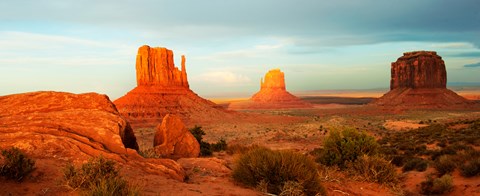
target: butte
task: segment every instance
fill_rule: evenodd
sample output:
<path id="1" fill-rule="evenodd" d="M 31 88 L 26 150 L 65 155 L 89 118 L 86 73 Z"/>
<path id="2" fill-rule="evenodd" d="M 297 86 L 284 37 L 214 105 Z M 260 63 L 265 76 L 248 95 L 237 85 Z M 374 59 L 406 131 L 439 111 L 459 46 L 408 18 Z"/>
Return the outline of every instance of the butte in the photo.
<path id="1" fill-rule="evenodd" d="M 407 52 L 395 62 L 391 62 L 391 72 L 390 91 L 371 103 L 373 105 L 390 108 L 409 109 L 414 109 L 418 108 L 427 109 L 444 108 L 459 109 L 471 107 L 473 103 L 458 95 L 454 92 L 446 88 L 447 76 L 445 64 L 441 57 L 435 51 L 416 51 L 412 52 Z"/>
<path id="2" fill-rule="evenodd" d="M 168 114 L 174 114 L 178 116 L 187 123 L 190 122 L 197 123 L 206 119 L 225 118 L 226 112 L 218 107 L 215 103 L 200 97 L 189 88 L 185 64 L 186 58 L 182 55 L 181 70 L 174 66 L 173 51 L 169 49 L 144 45 L 139 48 L 136 58 L 136 73 L 137 87 L 132 90 L 123 96 L 113 101 L 121 115 L 125 117 L 131 123 L 133 127 L 145 127 L 154 126 L 162 122 L 163 117 Z"/>
<path id="3" fill-rule="evenodd" d="M 241 102 L 234 102 L 229 105 L 229 109 L 235 109 L 233 110 L 242 109 L 282 109 L 305 108 L 312 108 L 313 106 L 309 103 L 303 101 L 299 98 L 293 95 L 286 90 L 285 79 L 284 72 L 280 71 L 280 69 L 273 69 L 266 73 L 264 78 L 261 79 L 260 84 L 260 91 L 253 95 L 249 100 Z"/>

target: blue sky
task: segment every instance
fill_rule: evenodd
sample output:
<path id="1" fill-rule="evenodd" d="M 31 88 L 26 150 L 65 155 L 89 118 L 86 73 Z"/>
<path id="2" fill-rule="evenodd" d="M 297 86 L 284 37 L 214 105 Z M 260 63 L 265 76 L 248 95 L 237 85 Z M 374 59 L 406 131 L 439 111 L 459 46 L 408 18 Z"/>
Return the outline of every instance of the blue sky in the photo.
<path id="1" fill-rule="evenodd" d="M 271 68 L 280 68 L 286 73 L 287 90 L 294 92 L 331 89 L 356 89 L 389 88 L 390 64 L 405 52 L 415 50 L 436 50 L 446 63 L 449 83 L 480 83 L 480 3 L 476 0 L 409 0 L 399 1 L 351 0 L 326 1 L 314 0 L 245 0 L 241 1 L 223 0 L 198 1 L 192 0 L 159 1 L 107 0 L 100 1 L 86 0 L 31 0 L 2 0 L 0 6 L 0 95 L 41 90 L 52 90 L 79 93 L 92 91 L 106 94 L 116 99 L 135 87 L 135 58 L 138 47 L 145 44 L 173 49 L 177 66 L 182 53 L 186 55 L 188 76 L 191 88 L 204 97 L 239 96 L 248 96 L 258 91 L 260 78 Z"/>

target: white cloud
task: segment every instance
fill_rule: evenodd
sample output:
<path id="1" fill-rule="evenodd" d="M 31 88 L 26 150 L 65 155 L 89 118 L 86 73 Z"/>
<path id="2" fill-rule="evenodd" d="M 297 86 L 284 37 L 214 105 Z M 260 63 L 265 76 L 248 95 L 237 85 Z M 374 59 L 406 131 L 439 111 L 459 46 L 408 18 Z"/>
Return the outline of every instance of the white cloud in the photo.
<path id="1" fill-rule="evenodd" d="M 475 47 L 472 43 L 462 42 L 450 42 L 446 43 L 437 43 L 431 44 L 431 47 L 435 48 L 446 49 L 474 49 Z"/>
<path id="2" fill-rule="evenodd" d="M 247 83 L 251 81 L 249 77 L 239 74 L 234 73 L 229 71 L 212 71 L 214 72 L 210 72 L 204 73 L 192 78 L 192 81 L 200 81 L 217 84 L 224 85 L 230 85 L 234 84 L 237 85 L 241 85 Z"/>

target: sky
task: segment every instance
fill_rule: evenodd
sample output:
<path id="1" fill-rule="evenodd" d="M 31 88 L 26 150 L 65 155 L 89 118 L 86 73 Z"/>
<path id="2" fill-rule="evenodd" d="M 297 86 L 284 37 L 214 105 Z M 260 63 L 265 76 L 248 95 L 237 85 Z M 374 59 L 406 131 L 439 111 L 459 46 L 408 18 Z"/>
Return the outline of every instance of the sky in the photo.
<path id="1" fill-rule="evenodd" d="M 137 50 L 140 46 L 165 47 L 174 51 L 176 65 L 180 66 L 180 55 L 186 55 L 186 68 L 191 89 L 203 97 L 247 97 L 259 90 L 261 77 L 270 69 L 279 68 L 285 73 L 287 89 L 292 92 L 339 89 L 368 89 L 389 88 L 390 65 L 405 52 L 419 50 L 434 50 L 442 57 L 446 65 L 449 85 L 480 85 L 480 3 L 476 0 L 414 0 L 392 1 L 366 0 L 236 0 L 167 0 L 1 0 L 0 5 L 0 95 L 43 90 L 63 91 L 76 93 L 95 92 L 106 94 L 113 100 L 125 94 L 136 86 L 135 62 Z"/>

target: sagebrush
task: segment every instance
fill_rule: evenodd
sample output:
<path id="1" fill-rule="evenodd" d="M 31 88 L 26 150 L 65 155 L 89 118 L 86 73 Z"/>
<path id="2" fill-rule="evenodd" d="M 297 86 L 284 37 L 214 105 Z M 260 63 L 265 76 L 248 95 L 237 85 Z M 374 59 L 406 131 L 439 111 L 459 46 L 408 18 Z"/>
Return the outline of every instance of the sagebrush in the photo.
<path id="1" fill-rule="evenodd" d="M 377 155 L 379 151 L 379 145 L 372 136 L 367 135 L 365 132 L 352 129 L 345 129 L 342 131 L 332 131 L 329 136 L 326 137 L 324 141 L 324 147 L 319 154 L 318 161 L 328 166 L 337 165 L 342 168 L 345 168 L 348 164 L 352 163 L 356 160 L 363 155 L 371 155 L 369 156 Z"/>
<path id="2" fill-rule="evenodd" d="M 321 184 L 318 175 L 316 163 L 312 160 L 304 155 L 288 151 L 274 151 L 263 147 L 259 147 L 250 150 L 240 156 L 236 161 L 232 176 L 236 181 L 251 187 L 256 187 L 263 183 L 266 188 L 268 193 L 279 194 L 288 187 L 292 185 L 296 187 L 303 187 L 303 193 L 307 195 L 325 195 L 325 190 Z M 292 191 L 297 192 L 296 188 Z"/>
<path id="3" fill-rule="evenodd" d="M 68 164 L 64 169 L 64 179 L 67 186 L 73 189 L 82 189 L 88 195 L 139 195 L 139 187 L 134 185 L 129 185 L 127 181 L 123 177 L 119 175 L 119 171 L 114 161 L 105 159 L 101 156 L 91 159 L 80 167 L 78 168 L 71 164 Z"/>

